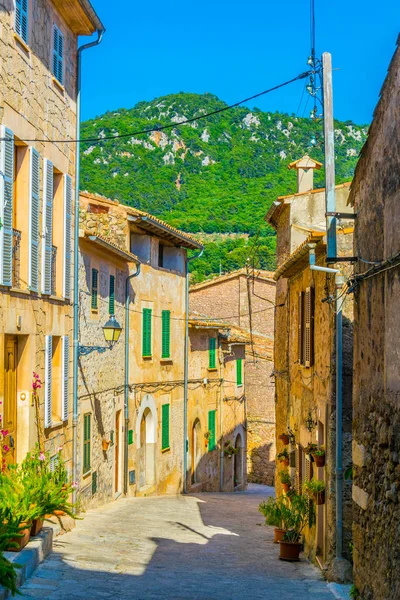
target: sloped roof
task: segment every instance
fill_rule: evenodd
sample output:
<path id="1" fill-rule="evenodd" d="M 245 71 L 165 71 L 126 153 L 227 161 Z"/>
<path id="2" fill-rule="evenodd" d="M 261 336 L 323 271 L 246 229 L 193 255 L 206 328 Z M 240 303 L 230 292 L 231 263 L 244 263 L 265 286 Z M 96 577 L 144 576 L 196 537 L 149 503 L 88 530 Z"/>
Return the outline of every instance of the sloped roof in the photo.
<path id="1" fill-rule="evenodd" d="M 246 268 L 242 268 L 223 275 L 219 275 L 212 278 L 196 284 L 191 285 L 189 291 L 190 292 L 205 288 L 209 286 L 218 284 L 240 276 L 246 276 L 247 272 Z M 275 282 L 273 278 L 274 277 L 274 273 L 270 271 L 262 270 L 257 270 L 251 274 L 251 277 L 262 281 L 266 281 L 274 284 Z"/>
<path id="2" fill-rule="evenodd" d="M 92 235 L 86 232 L 84 236 L 79 238 L 91 243 L 95 245 L 103 250 L 110 252 L 126 262 L 134 262 L 138 265 L 140 262 L 137 256 L 125 250 L 116 244 L 99 235 Z"/>

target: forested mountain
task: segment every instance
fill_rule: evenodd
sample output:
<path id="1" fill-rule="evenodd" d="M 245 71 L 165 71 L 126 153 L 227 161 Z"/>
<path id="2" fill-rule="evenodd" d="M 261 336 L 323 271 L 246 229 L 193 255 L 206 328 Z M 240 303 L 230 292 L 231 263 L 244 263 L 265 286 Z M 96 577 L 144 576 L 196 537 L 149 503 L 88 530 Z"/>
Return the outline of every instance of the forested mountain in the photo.
<path id="1" fill-rule="evenodd" d="M 180 121 L 214 111 L 227 105 L 212 94 L 180 93 L 137 104 L 134 108 L 110 112 L 82 124 L 82 138 L 116 137 L 99 143 L 85 142 L 82 146 L 82 166 L 81 189 L 98 193 L 153 213 L 176 227 L 198 235 L 205 243 L 206 249 L 202 258 L 193 264 L 193 280 L 198 281 L 210 275 L 244 266 L 249 254 L 258 267 L 274 268 L 275 234 L 264 222 L 264 215 L 276 197 L 296 190 L 296 175 L 287 169 L 289 163 L 307 153 L 323 163 L 323 137 L 322 122 L 279 113 L 273 113 L 240 107 L 185 125 L 178 125 Z M 352 178 L 359 152 L 366 138 L 367 126 L 356 126 L 351 122 L 335 122 L 337 184 Z M 115 136 L 162 126 L 172 122 L 177 124 L 173 129 L 145 134 L 133 134 L 121 139 Z M 324 174 L 322 170 L 316 173 L 315 186 L 323 186 Z"/>

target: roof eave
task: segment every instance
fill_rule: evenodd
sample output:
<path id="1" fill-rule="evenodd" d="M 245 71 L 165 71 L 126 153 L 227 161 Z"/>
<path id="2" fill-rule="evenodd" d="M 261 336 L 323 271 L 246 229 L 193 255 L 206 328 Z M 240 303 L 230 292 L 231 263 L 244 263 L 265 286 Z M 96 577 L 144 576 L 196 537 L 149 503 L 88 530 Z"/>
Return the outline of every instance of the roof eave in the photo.
<path id="1" fill-rule="evenodd" d="M 88 241 L 94 244 L 104 250 L 113 254 L 124 261 L 130 263 L 134 263 L 138 264 L 140 263 L 139 259 L 135 255 L 125 251 L 109 243 L 105 240 L 98 236 L 92 235 L 84 235 L 81 239 Z"/>
<path id="2" fill-rule="evenodd" d="M 181 235 L 174 231 L 173 231 L 167 226 L 158 221 L 154 220 L 149 216 L 136 215 L 128 215 L 128 221 L 132 222 L 140 228 L 155 234 L 163 234 L 159 237 L 163 237 L 176 245 L 190 249 L 203 249 L 203 245 L 199 242 L 190 239 L 183 234 Z"/>

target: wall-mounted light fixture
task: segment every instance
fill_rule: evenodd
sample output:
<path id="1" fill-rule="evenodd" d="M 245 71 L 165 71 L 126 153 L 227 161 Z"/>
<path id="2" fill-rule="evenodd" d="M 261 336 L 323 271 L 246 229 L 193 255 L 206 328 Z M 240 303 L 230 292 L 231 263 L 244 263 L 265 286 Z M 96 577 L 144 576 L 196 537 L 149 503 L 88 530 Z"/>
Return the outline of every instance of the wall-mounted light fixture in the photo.
<path id="1" fill-rule="evenodd" d="M 317 424 L 317 423 L 313 418 L 311 411 L 309 411 L 305 424 L 307 429 L 310 433 L 316 428 Z"/>
<path id="2" fill-rule="evenodd" d="M 102 353 L 109 349 L 110 351 L 119 340 L 122 329 L 121 325 L 119 324 L 114 315 L 110 315 L 109 319 L 103 327 L 103 332 L 105 340 L 108 345 L 106 346 L 88 346 L 78 345 L 78 356 L 82 356 L 87 355 L 95 351 Z"/>

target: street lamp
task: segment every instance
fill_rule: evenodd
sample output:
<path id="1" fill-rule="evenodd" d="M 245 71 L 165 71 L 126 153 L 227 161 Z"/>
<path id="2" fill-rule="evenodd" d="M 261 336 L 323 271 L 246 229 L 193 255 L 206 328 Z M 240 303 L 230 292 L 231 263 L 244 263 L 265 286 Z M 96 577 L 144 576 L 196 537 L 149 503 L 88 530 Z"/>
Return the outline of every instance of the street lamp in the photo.
<path id="1" fill-rule="evenodd" d="M 118 341 L 122 330 L 122 326 L 118 322 L 115 317 L 115 315 L 110 315 L 109 319 L 103 327 L 104 338 L 108 345 L 106 346 L 88 346 L 78 345 L 78 357 L 82 356 L 87 355 L 95 351 L 102 353 L 106 351 L 107 349 L 111 350 Z"/>

